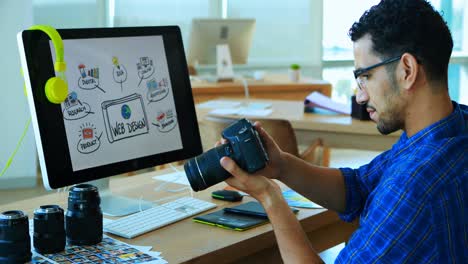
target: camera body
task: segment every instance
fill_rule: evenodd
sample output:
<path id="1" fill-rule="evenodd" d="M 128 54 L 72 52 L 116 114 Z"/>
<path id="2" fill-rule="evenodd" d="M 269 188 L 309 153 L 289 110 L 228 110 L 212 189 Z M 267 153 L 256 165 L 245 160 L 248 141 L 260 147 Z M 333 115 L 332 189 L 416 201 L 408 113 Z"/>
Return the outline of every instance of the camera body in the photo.
<path id="1" fill-rule="evenodd" d="M 227 155 L 231 158 L 243 169 L 250 173 L 252 173 L 264 168 L 269 158 L 258 133 L 250 122 L 245 118 L 234 123 L 223 130 L 222 137 L 228 140 L 227 148 L 231 149 L 227 151 Z"/>
<path id="2" fill-rule="evenodd" d="M 212 149 L 188 161 L 184 166 L 187 177 L 193 190 L 198 191 L 205 189 L 230 177 L 230 173 L 223 169 L 219 162 L 222 157 L 227 156 L 233 159 L 241 168 L 250 173 L 255 172 L 265 167 L 269 159 L 260 137 L 254 126 L 246 119 L 240 119 L 223 130 L 222 135 L 228 142 Z"/>

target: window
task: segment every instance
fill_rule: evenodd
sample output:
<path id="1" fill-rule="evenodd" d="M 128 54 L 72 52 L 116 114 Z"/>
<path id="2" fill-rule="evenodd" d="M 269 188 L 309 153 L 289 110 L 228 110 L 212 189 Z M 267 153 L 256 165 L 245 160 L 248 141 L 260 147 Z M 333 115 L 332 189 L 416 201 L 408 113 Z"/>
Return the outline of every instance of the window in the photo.
<path id="1" fill-rule="evenodd" d="M 349 39 L 347 32 L 354 21 L 358 20 L 361 15 L 373 5 L 377 4 L 379 0 L 352 0 L 348 1 L 330 0 L 324 1 L 323 16 L 323 78 L 333 83 L 333 97 L 338 100 L 343 102 L 347 102 L 354 91 L 356 85 L 352 74 L 353 66 L 352 43 Z M 468 24 L 468 0 L 432 0 L 431 3 L 436 9 L 440 11 L 451 30 L 454 41 L 454 50 L 449 68 L 449 92 L 452 99 L 464 103 L 468 103 L 468 94 L 467 89 L 461 89 L 467 86 L 468 75 L 468 34 L 464 34 L 463 32 Z"/>
<path id="2" fill-rule="evenodd" d="M 222 17 L 241 18 L 255 18 L 257 23 L 248 65 L 236 67 L 249 71 L 258 69 L 270 72 L 285 72 L 291 63 L 301 64 L 304 75 L 329 80 L 333 85 L 333 98 L 347 103 L 356 85 L 352 74 L 353 66 L 352 44 L 347 34 L 352 23 L 360 18 L 363 12 L 379 2 L 379 0 L 297 0 L 293 1 L 275 0 L 170 0 L 70 0 L 66 1 L 54 0 L 33 0 L 34 23 L 45 23 L 59 28 L 76 27 L 126 26 L 172 25 L 180 25 L 185 46 L 188 47 L 191 18 L 218 18 Z M 441 11 L 451 29 L 454 40 L 454 50 L 449 71 L 449 84 L 450 94 L 453 99 L 468 104 L 468 89 L 461 88 L 468 86 L 468 34 L 466 34 L 468 22 L 468 0 L 431 0 L 434 7 Z M 207 67 L 207 70 L 214 70 L 214 67 Z"/>

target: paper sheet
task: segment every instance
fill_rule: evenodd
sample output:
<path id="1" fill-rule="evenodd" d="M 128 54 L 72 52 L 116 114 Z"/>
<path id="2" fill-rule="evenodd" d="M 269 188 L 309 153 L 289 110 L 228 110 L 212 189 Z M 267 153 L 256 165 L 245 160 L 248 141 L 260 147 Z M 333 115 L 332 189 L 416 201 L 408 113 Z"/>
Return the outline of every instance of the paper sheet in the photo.
<path id="1" fill-rule="evenodd" d="M 324 95 L 319 92 L 313 92 L 306 97 L 304 102 L 305 106 L 312 107 L 316 107 L 321 108 L 332 111 L 337 113 L 350 115 L 351 113 L 351 106 L 346 104 L 339 103 L 334 101 L 330 98 Z"/>
<path id="2" fill-rule="evenodd" d="M 184 171 L 178 171 L 180 172 L 166 173 L 168 174 L 159 175 L 152 177 L 153 179 L 162 181 L 171 182 L 175 183 L 189 186 L 190 184 L 188 180 Z"/>
<path id="3" fill-rule="evenodd" d="M 284 196 L 289 206 L 294 207 L 304 208 L 319 209 L 323 208 L 323 207 L 309 200 L 298 193 L 291 189 L 283 192 L 283 196 Z"/>

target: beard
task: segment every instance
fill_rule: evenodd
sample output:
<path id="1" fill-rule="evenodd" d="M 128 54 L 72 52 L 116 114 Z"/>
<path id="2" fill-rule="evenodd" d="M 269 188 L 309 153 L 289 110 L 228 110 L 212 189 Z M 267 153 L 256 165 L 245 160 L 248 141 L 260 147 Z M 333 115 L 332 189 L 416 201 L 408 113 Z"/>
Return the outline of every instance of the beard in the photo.
<path id="1" fill-rule="evenodd" d="M 399 88 L 397 83 L 394 79 L 390 79 L 390 87 L 389 91 L 385 95 L 386 100 L 385 101 L 386 106 L 381 113 L 381 114 L 377 123 L 377 128 L 380 133 L 384 135 L 387 135 L 394 132 L 404 128 L 404 111 L 406 103 L 404 98 L 400 95 Z"/>

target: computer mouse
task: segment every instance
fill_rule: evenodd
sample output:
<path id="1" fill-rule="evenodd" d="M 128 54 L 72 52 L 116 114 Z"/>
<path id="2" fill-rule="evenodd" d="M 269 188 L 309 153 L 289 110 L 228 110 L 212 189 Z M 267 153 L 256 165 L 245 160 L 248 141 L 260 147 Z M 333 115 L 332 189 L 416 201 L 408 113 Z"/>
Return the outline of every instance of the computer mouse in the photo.
<path id="1" fill-rule="evenodd" d="M 228 201 L 233 201 L 231 202 L 237 201 L 241 201 L 243 197 L 239 192 L 231 190 L 219 190 L 217 191 L 213 191 L 211 195 L 214 199 L 216 199 Z"/>

